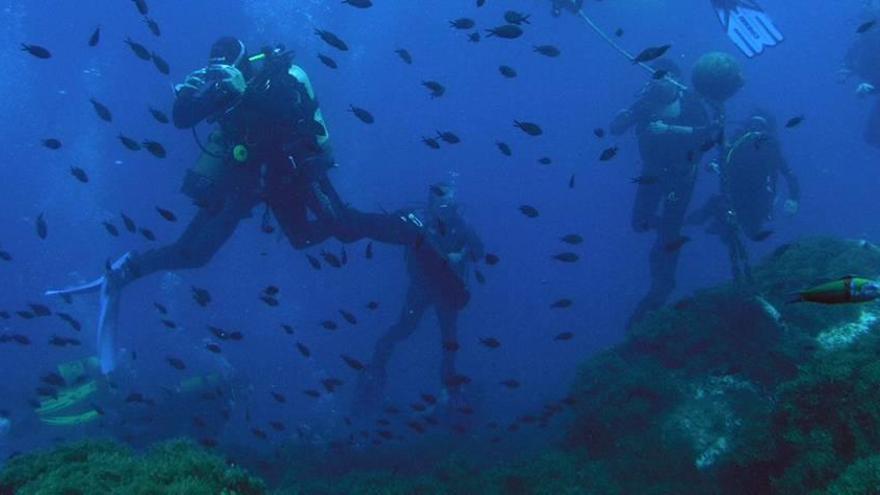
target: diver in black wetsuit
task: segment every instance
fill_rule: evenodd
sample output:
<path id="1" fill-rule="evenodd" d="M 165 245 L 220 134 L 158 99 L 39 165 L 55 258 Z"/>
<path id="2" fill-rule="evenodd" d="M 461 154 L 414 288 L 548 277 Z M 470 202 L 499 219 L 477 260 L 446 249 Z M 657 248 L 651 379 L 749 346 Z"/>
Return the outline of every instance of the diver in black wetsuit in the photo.
<path id="1" fill-rule="evenodd" d="M 200 209 L 181 237 L 172 244 L 140 254 L 129 253 L 110 265 L 106 275 L 86 285 L 59 291 L 47 291 L 48 296 L 100 291 L 102 296 L 98 335 L 102 370 L 106 373 L 113 369 L 114 323 L 121 288 L 133 281 L 159 271 L 196 268 L 206 265 L 232 235 L 240 221 L 248 217 L 256 206 L 265 203 L 264 230 L 271 230 L 268 220 L 270 211 L 293 247 L 298 249 L 319 243 L 332 236 L 349 243 L 367 236 L 381 242 L 412 245 L 420 238 L 421 230 L 404 216 L 362 213 L 350 207 L 339 198 L 327 175 L 336 164 L 329 144 L 329 134 L 308 77 L 304 70 L 293 63 L 289 52 L 268 49 L 249 58 L 243 43 L 236 38 L 224 37 L 215 42 L 211 49 L 209 66 L 191 73 L 177 88 L 173 114 L 175 126 L 182 129 L 192 128 L 203 120 L 218 124 L 219 129 L 211 134 L 194 169 L 188 171 L 182 190 Z"/>
<path id="2" fill-rule="evenodd" d="M 365 377 L 360 386 L 357 399 L 359 406 L 370 406 L 378 403 L 386 382 L 386 368 L 395 345 L 410 337 L 416 330 L 425 312 L 430 308 L 434 308 L 439 322 L 442 347 L 441 383 L 451 403 L 460 401 L 460 384 L 455 381 L 456 374 L 454 357 L 458 348 L 457 329 L 458 312 L 466 305 L 470 297 L 465 282 L 468 277 L 470 265 L 483 257 L 484 251 L 481 240 L 465 221 L 455 201 L 455 192 L 451 185 L 444 184 L 432 186 L 426 208 L 407 214 L 416 223 L 424 226 L 425 244 L 432 246 L 434 250 L 445 255 L 444 266 L 438 265 L 437 258 L 424 256 L 425 248 L 411 247 L 405 251 L 410 284 L 399 320 L 377 342 Z"/>
<path id="3" fill-rule="evenodd" d="M 649 82 L 636 103 L 616 116 L 610 127 L 612 133 L 619 136 L 634 127 L 643 164 L 632 217 L 632 228 L 639 233 L 657 229 L 657 237 L 650 255 L 651 287 L 648 294 L 643 298 L 631 319 L 630 325 L 639 320 L 648 312 L 662 306 L 675 287 L 675 274 L 680 250 L 667 248 L 679 239 L 686 211 L 691 199 L 701 155 L 701 145 L 711 139 L 710 118 L 699 96 L 691 92 L 682 90 L 670 81 L 663 79 Z M 673 77 L 680 77 L 680 69 L 669 61 L 661 61 L 654 68 L 665 70 Z"/>
<path id="4" fill-rule="evenodd" d="M 857 87 L 856 92 L 860 97 L 874 99 L 864 133 L 864 138 L 867 143 L 876 148 L 880 148 L 880 93 L 880 40 L 880 30 L 876 28 L 858 35 L 857 39 L 847 52 L 841 74 L 845 80 L 852 75 L 859 77 L 862 81 Z M 880 2 L 865 2 L 863 18 L 867 20 L 874 20 L 880 17 Z"/>
<path id="5" fill-rule="evenodd" d="M 748 255 L 740 245 L 738 232 L 748 239 L 761 242 L 769 233 L 765 228 L 765 223 L 771 220 L 778 197 L 778 182 L 780 174 L 787 183 L 788 197 L 782 208 L 787 215 L 795 215 L 799 209 L 800 193 L 799 183 L 783 154 L 779 140 L 776 120 L 767 112 L 757 111 L 752 114 L 745 127 L 735 135 L 721 165 L 713 163 L 722 179 L 722 192 L 713 196 L 706 204 L 688 217 L 688 224 L 702 224 L 711 221 L 707 231 L 718 236 L 728 249 L 735 279 L 750 276 L 745 272 L 749 260 L 740 258 Z"/>

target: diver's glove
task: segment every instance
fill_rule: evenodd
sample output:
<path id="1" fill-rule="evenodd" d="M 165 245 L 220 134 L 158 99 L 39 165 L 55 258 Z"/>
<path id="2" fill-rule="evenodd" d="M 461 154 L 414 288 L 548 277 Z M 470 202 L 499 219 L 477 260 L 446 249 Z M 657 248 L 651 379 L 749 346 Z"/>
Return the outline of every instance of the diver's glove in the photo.
<path id="1" fill-rule="evenodd" d="M 220 114 L 228 110 L 240 100 L 247 86 L 243 74 L 234 66 L 222 64 L 213 64 L 189 74 L 183 83 L 176 86 L 175 91 L 177 97 L 174 110 L 175 124 L 180 128 L 185 128 L 193 126 L 203 119 Z"/>
<path id="2" fill-rule="evenodd" d="M 784 211 L 787 215 L 792 216 L 796 214 L 799 210 L 799 202 L 793 199 L 789 199 L 785 201 L 783 207 Z"/>

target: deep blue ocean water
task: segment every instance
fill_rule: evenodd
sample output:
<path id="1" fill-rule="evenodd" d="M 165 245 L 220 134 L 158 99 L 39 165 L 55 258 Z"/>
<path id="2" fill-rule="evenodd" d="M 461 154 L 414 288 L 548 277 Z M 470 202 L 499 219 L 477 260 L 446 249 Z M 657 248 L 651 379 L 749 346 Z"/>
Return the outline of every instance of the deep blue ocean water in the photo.
<path id="1" fill-rule="evenodd" d="M 15 258 L 0 264 L 0 309 L 16 311 L 35 301 L 62 306 L 41 296 L 44 289 L 79 282 L 100 274 L 106 260 L 153 244 L 136 235 L 108 236 L 100 224 L 124 211 L 166 242 L 177 238 L 196 209 L 178 187 L 200 152 L 190 133 L 153 121 L 148 105 L 170 113 L 173 85 L 206 62 L 210 42 L 222 35 L 240 36 L 252 49 L 281 42 L 297 52 L 296 63 L 309 72 L 328 124 L 339 167 L 330 176 L 345 200 L 366 211 L 392 210 L 424 202 L 430 182 L 455 181 L 466 216 L 500 264 L 481 268 L 489 281 L 473 285 L 473 299 L 460 318 L 459 368 L 474 379 L 472 388 L 481 421 L 508 421 L 565 395 L 580 361 L 623 338 L 625 321 L 648 286 L 647 254 L 654 236 L 633 233 L 629 222 L 639 158 L 634 136 L 596 138 L 592 132 L 630 103 L 649 77 L 622 58 L 571 14 L 553 18 L 547 1 L 490 0 L 480 9 L 471 0 L 378 1 L 366 11 L 334 1 L 151 0 L 150 14 L 162 28 L 161 38 L 151 35 L 131 1 L 0 1 L 0 57 L 5 76 L 0 79 L 0 126 L 4 165 L 0 169 L 0 247 Z M 251 382 L 254 421 L 278 418 L 334 436 L 349 410 L 355 377 L 339 358 L 340 353 L 367 359 L 376 339 L 397 319 L 407 284 L 401 248 L 377 245 L 375 260 L 364 260 L 366 241 L 345 247 L 352 261 L 344 269 L 315 271 L 285 240 L 260 233 L 260 208 L 205 269 L 154 276 L 127 288 L 120 317 L 121 346 L 138 354 L 136 382 L 123 386 L 152 391 L 181 377 L 163 361 L 168 354 L 182 357 L 196 370 L 216 359 L 202 349 L 208 323 L 242 330 L 245 341 L 224 348 L 223 358 Z M 754 60 L 742 57 L 723 34 L 707 0 L 587 0 L 586 11 L 606 30 L 624 29 L 620 43 L 634 53 L 647 46 L 672 43 L 671 56 L 687 69 L 706 51 L 723 50 L 739 58 L 748 84 L 727 106 L 733 122 L 757 106 L 771 110 L 781 121 L 804 114 L 804 124 L 781 133 L 784 150 L 803 187 L 801 210 L 793 219 L 778 215 L 771 240 L 749 246 L 754 261 L 783 243 L 814 234 L 877 239 L 877 153 L 860 138 L 869 105 L 854 95 L 854 81 L 839 85 L 836 72 L 859 24 L 859 1 L 762 2 L 787 39 Z M 72 335 L 68 327 L 56 319 L 0 321 L 0 332 L 26 333 L 35 341 L 30 347 L 0 346 L 0 408 L 24 415 L 38 378 L 59 363 L 93 355 L 96 301 L 83 297 L 65 310 L 83 321 L 82 347 L 60 349 L 44 344 L 54 334 Z M 439 337 L 430 313 L 415 336 L 398 347 L 389 370 L 389 396 L 405 400 L 438 389 Z M 679 268 L 677 297 L 729 280 L 726 251 L 715 238 L 691 228 Z M 480 30 L 500 24 L 508 8 L 533 14 L 522 39 L 467 41 L 466 32 L 450 29 L 449 19 L 472 17 Z M 169 151 L 165 160 L 125 150 L 116 139 L 118 133 L 162 142 Z M 127 36 L 146 45 L 171 63 L 170 77 L 135 57 L 123 42 Z M 557 240 L 568 232 L 584 235 L 579 264 L 560 264 L 549 257 L 568 248 Z M 316 401 L 300 393 L 325 376 L 339 376 L 347 383 L 338 394 Z M 360 324 L 329 333 L 318 325 L 342 308 L 356 312 Z M 438 130 L 455 131 L 463 143 L 433 151 L 420 142 Z M 0 453 L 32 448 L 64 434 L 39 429 Z M 315 28 L 332 30 L 350 44 L 349 52 L 337 52 L 314 35 Z M 256 296 L 269 283 L 282 288 L 280 308 L 269 309 Z M 162 327 L 151 302 L 166 304 L 180 328 L 172 332 Z M 718 188 L 715 177 L 701 174 L 693 208 Z M 51 49 L 53 58 L 40 61 L 19 50 L 20 43 L 35 43 Z M 535 139 L 513 128 L 513 120 L 537 121 L 546 132 Z M 111 125 L 97 119 L 88 100 L 93 97 L 108 105 L 115 117 Z M 193 303 L 190 286 L 209 288 L 214 300 L 206 310 Z M 255 442 L 237 417 L 227 433 L 230 442 Z M 377 123 L 367 127 L 347 111 L 351 104 L 371 110 Z M 430 99 L 421 81 L 438 80 L 448 88 L 443 98 Z M 559 58 L 540 57 L 531 47 L 551 43 L 563 50 Z M 33 222 L 43 212 L 50 231 L 46 241 L 36 237 Z M 599 163 L 599 152 L 615 144 L 621 151 L 612 162 Z M 173 210 L 181 219 L 172 225 L 157 215 L 155 205 Z M 576 301 L 569 311 L 550 311 L 549 304 L 563 297 Z M 82 185 L 69 174 L 72 165 L 87 170 L 91 182 Z M 532 220 L 517 212 L 521 204 L 535 205 L 542 215 Z M 508 81 L 498 74 L 498 64 L 514 66 L 520 75 Z M 51 152 L 40 144 L 48 136 L 63 140 L 63 149 Z M 97 25 L 103 27 L 99 46 L 90 49 L 86 40 Z M 313 357 L 304 360 L 293 347 L 296 340 L 309 344 Z M 504 342 L 496 351 L 476 344 L 489 335 Z M 333 71 L 319 62 L 317 53 L 333 56 L 340 68 Z M 515 377 L 524 387 L 510 392 L 496 383 Z M 514 156 L 501 156 L 494 141 L 509 142 Z M 408 49 L 415 63 L 406 66 L 393 51 Z M 576 335 L 570 343 L 557 342 L 551 337 L 566 330 Z M 285 393 L 288 404 L 274 404 L 269 391 Z M 294 325 L 296 337 L 283 334 L 279 323 Z M 371 299 L 382 303 L 375 313 L 363 308 Z M 331 239 L 323 247 L 339 252 L 341 244 Z M 536 163 L 543 156 L 552 157 L 551 166 Z M 572 173 L 577 187 L 567 188 Z"/>

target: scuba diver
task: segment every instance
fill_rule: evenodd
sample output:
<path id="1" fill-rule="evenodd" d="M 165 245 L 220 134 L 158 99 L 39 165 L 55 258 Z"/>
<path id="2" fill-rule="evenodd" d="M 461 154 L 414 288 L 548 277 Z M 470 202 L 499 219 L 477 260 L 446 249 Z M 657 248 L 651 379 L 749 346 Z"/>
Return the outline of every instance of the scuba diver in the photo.
<path id="1" fill-rule="evenodd" d="M 657 230 L 656 238 L 649 257 L 651 284 L 648 294 L 643 297 L 629 321 L 627 328 L 638 322 L 649 312 L 662 307 L 675 288 L 675 276 L 681 248 L 686 241 L 681 232 L 703 154 L 721 140 L 723 124 L 723 102 L 739 90 L 744 83 L 738 67 L 728 54 L 711 53 L 702 57 L 693 68 L 692 80 L 695 91 L 682 89 L 680 68 L 668 59 L 657 60 L 652 69 L 663 72 L 667 75 L 660 79 L 652 77 L 632 106 L 618 113 L 609 127 L 613 135 L 619 136 L 634 128 L 643 164 L 640 177 L 635 180 L 638 184 L 632 219 L 632 228 L 639 233 Z M 715 111 L 711 117 L 707 106 Z"/>
<path id="2" fill-rule="evenodd" d="M 771 220 L 778 195 L 777 183 L 780 175 L 785 179 L 788 191 L 788 198 L 784 203 L 783 209 L 787 215 L 795 215 L 799 209 L 800 193 L 799 183 L 783 155 L 778 135 L 777 120 L 767 112 L 755 111 L 742 129 L 735 135 L 720 164 L 714 162 L 709 166 L 721 176 L 722 192 L 713 196 L 703 207 L 688 216 L 688 224 L 703 224 L 711 219 L 708 232 L 719 236 L 729 251 L 735 281 L 750 277 L 746 252 L 739 239 L 738 232 L 754 241 L 762 241 L 770 232 L 764 229 L 765 223 Z"/>
<path id="3" fill-rule="evenodd" d="M 874 97 L 874 102 L 870 111 L 864 134 L 864 141 L 876 148 L 880 148 L 880 98 L 876 98 L 880 93 L 880 57 L 876 54 L 880 53 L 880 30 L 875 28 L 857 35 L 857 39 L 849 49 L 844 60 L 844 66 L 840 72 L 841 79 L 844 81 L 854 74 L 861 80 L 856 89 L 856 94 L 862 98 Z M 880 1 L 865 2 L 862 18 L 870 22 L 880 17 Z"/>
<path id="4" fill-rule="evenodd" d="M 424 256 L 424 249 L 408 248 L 405 255 L 410 282 L 405 301 L 399 320 L 377 342 L 367 370 L 357 392 L 358 405 L 368 407 L 378 405 L 387 379 L 386 367 L 395 346 L 409 337 L 415 332 L 425 312 L 433 306 L 438 318 L 442 348 L 441 383 L 448 406 L 461 405 L 461 383 L 456 383 L 455 354 L 458 349 L 457 328 L 458 313 L 467 305 L 470 295 L 465 284 L 469 273 L 469 265 L 485 256 L 482 241 L 464 219 L 455 198 L 455 187 L 447 183 L 431 186 L 426 208 L 413 211 L 407 214 L 414 222 L 425 226 L 425 244 L 432 244 L 437 251 L 445 254 L 445 260 L 439 264 L 437 258 Z"/>
<path id="5" fill-rule="evenodd" d="M 90 283 L 59 291 L 47 291 L 47 295 L 65 295 L 101 291 L 101 305 L 98 324 L 98 345 L 102 371 L 108 374 L 114 367 L 116 320 L 121 289 L 135 280 L 160 271 L 198 268 L 206 265 L 232 235 L 240 221 L 251 216 L 251 209 L 264 203 L 263 230 L 271 233 L 270 211 L 294 248 L 299 249 L 319 243 L 332 236 L 349 243 L 368 236 L 380 242 L 410 244 L 417 241 L 420 229 L 399 216 L 361 213 L 342 202 L 326 175 L 335 164 L 329 141 L 329 134 L 308 76 L 302 68 L 293 64 L 291 52 L 280 49 L 267 49 L 249 58 L 243 42 L 233 37 L 222 37 L 212 45 L 209 65 L 192 73 L 176 89 L 173 116 L 175 127 L 192 130 L 202 151 L 194 169 L 187 172 L 181 192 L 193 199 L 199 210 L 181 237 L 173 244 L 139 254 L 131 251 L 110 264 L 105 275 Z M 195 125 L 204 120 L 219 127 L 203 146 L 195 132 Z"/>
<path id="6" fill-rule="evenodd" d="M 584 2 L 584 0 L 552 0 L 552 13 L 554 17 L 560 16 L 563 9 L 564 9 L 576 14 L 581 10 Z"/>

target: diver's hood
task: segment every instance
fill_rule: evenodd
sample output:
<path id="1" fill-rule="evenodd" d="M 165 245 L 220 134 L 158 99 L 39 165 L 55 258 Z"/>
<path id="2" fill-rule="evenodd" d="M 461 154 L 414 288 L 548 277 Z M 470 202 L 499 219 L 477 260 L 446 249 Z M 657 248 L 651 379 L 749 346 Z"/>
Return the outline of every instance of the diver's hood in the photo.
<path id="1" fill-rule="evenodd" d="M 241 68 L 246 58 L 247 49 L 244 43 L 236 37 L 223 37 L 214 42 L 211 48 L 210 55 L 210 64 L 219 64 L 235 66 Z"/>

